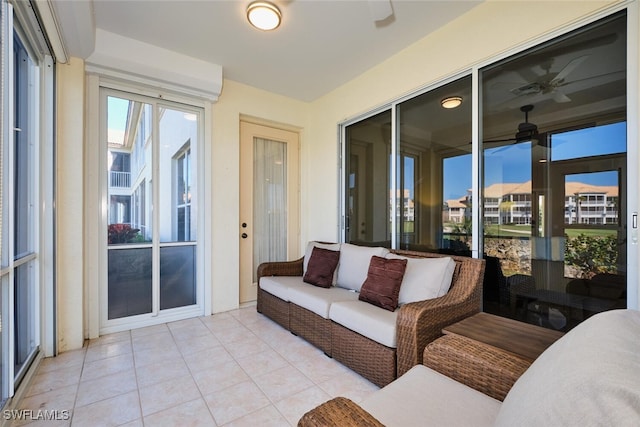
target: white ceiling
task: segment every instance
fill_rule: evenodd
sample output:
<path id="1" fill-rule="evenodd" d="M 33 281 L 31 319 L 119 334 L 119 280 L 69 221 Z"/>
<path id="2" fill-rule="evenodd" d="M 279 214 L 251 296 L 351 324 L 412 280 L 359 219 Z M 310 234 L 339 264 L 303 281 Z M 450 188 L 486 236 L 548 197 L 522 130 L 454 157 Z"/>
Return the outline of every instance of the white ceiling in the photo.
<path id="1" fill-rule="evenodd" d="M 77 28 L 97 28 L 154 45 L 222 66 L 225 78 L 303 101 L 312 101 L 338 87 L 478 5 L 483 0 L 413 0 L 392 0 L 393 17 L 381 22 L 375 22 L 371 16 L 368 0 L 272 0 L 282 10 L 283 22 L 276 31 L 262 32 L 251 27 L 246 20 L 245 11 L 249 0 L 55 0 L 55 8 L 62 23 L 66 47 L 71 55 L 85 58 L 91 53 L 87 47 L 87 38 L 77 36 Z M 86 11 L 88 1 L 92 1 L 93 22 L 78 22 L 92 19 L 91 14 L 77 11 L 81 2 Z M 69 21 L 74 23 L 75 31 L 67 31 Z"/>

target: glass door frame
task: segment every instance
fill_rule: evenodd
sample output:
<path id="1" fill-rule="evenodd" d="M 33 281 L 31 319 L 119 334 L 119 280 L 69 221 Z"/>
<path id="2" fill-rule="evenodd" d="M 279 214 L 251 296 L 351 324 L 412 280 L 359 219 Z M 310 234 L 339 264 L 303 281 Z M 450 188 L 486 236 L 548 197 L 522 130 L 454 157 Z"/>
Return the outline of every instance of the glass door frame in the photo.
<path id="1" fill-rule="evenodd" d="M 99 303 L 97 308 L 99 312 L 99 335 L 194 317 L 211 313 L 210 288 L 204 285 L 209 274 L 206 261 L 210 249 L 206 244 L 205 234 L 208 229 L 204 212 L 208 211 L 208 205 L 205 201 L 205 189 L 208 176 L 205 166 L 206 153 L 204 140 L 208 124 L 206 117 L 209 110 L 203 103 L 193 99 L 185 99 L 173 96 L 162 96 L 139 87 L 135 88 L 105 79 L 100 82 L 98 90 L 100 120 L 98 124 L 101 137 L 97 140 L 99 145 L 99 178 L 101 207 L 98 236 L 99 249 L 99 283 L 97 291 L 99 295 Z M 118 96 L 152 105 L 154 119 L 152 124 L 153 144 L 152 155 L 153 183 L 151 190 L 152 210 L 150 214 L 153 236 L 151 244 L 153 256 L 152 265 L 154 269 L 152 291 L 152 309 L 150 313 L 108 320 L 108 275 L 107 258 L 108 250 L 107 233 L 101 231 L 107 229 L 108 219 L 108 187 L 107 160 L 106 129 L 107 99 L 109 95 Z M 194 218 L 197 223 L 197 232 L 194 240 L 196 248 L 196 304 L 182 307 L 165 309 L 160 309 L 160 250 L 164 247 L 182 246 L 184 242 L 161 242 L 155 225 L 159 223 L 160 210 L 157 206 L 160 189 L 155 178 L 159 176 L 159 118 L 158 111 L 167 107 L 195 115 L 198 121 L 197 164 L 198 176 L 192 177 L 197 183 L 197 199 L 199 205 Z M 127 249 L 150 246 L 146 243 L 144 246 L 127 245 Z"/>

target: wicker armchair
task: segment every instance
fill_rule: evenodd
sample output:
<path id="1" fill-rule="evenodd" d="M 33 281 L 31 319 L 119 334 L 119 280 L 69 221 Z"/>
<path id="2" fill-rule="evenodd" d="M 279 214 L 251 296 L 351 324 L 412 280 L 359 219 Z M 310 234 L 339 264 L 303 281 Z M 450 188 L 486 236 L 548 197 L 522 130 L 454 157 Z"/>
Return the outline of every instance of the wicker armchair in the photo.
<path id="1" fill-rule="evenodd" d="M 258 288 L 257 311 L 264 314 L 287 329 L 303 337 L 326 353 L 379 386 L 384 386 L 417 364 L 422 364 L 424 349 L 428 343 L 441 336 L 443 328 L 480 311 L 481 289 L 485 265 L 485 260 L 423 252 L 400 250 L 391 250 L 391 252 L 408 257 L 426 257 L 431 258 L 449 256 L 456 262 L 456 267 L 452 280 L 451 288 L 446 295 L 433 299 L 405 304 L 399 310 L 396 324 L 397 343 L 396 348 L 387 347 L 338 324 L 280 299 Z M 303 276 L 303 257 L 295 261 L 266 263 L 258 267 L 258 278 L 266 276 Z"/>

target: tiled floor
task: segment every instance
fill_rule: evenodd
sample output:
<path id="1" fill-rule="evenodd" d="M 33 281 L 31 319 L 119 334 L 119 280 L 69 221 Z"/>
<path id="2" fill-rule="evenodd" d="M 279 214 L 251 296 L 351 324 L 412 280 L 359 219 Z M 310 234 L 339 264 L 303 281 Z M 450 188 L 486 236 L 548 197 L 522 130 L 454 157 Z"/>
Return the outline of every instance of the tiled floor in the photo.
<path id="1" fill-rule="evenodd" d="M 239 310 L 108 335 L 92 341 L 81 350 L 62 353 L 59 357 L 44 359 L 26 396 L 19 405 L 19 409 L 69 411 L 70 419 L 57 421 L 37 421 L 29 425 L 96 427 L 104 426 L 294 426 L 304 412 L 334 396 L 346 396 L 357 402 L 378 388 L 373 384 L 326 356 L 317 349 L 256 312 L 255 306 Z"/>

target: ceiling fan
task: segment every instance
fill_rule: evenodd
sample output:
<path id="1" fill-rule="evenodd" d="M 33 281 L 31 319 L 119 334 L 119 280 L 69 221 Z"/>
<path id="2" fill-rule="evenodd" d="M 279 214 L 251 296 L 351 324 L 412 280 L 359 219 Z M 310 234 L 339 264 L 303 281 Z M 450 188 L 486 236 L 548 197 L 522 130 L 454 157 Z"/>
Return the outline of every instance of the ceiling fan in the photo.
<path id="1" fill-rule="evenodd" d="M 525 118 L 524 122 L 520 123 L 518 126 L 517 132 L 513 138 L 500 139 L 486 140 L 482 143 L 491 143 L 508 142 L 517 143 L 534 140 L 538 135 L 538 129 L 536 124 L 529 122 L 528 117 L 529 112 L 533 110 L 534 106 L 530 104 L 526 104 L 528 105 L 521 106 L 520 109 L 524 114 Z"/>
<path id="2" fill-rule="evenodd" d="M 500 82 L 493 85 L 494 89 L 500 89 L 505 88 L 516 97 L 505 102 L 499 105 L 497 109 L 510 108 L 521 105 L 525 99 L 529 104 L 538 103 L 547 99 L 552 99 L 557 103 L 566 103 L 571 101 L 571 98 L 564 92 L 563 87 L 582 81 L 583 79 L 570 81 L 568 78 L 582 63 L 588 59 L 590 55 L 584 55 L 571 60 L 557 73 L 550 71 L 553 60 L 546 61 L 539 66 L 545 71 L 542 75 L 537 76 L 533 73 L 517 72 L 523 78 L 524 82 L 514 83 Z"/>

